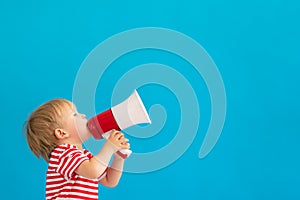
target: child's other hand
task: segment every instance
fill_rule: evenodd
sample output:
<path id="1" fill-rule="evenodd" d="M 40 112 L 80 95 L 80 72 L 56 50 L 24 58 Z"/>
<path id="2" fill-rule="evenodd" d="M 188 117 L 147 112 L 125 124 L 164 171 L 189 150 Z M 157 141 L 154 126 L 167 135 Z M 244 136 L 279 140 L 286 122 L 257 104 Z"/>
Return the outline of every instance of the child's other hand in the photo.
<path id="1" fill-rule="evenodd" d="M 108 139 L 109 142 L 114 145 L 117 149 L 117 150 L 124 149 L 128 149 L 130 148 L 130 144 L 128 142 L 129 140 L 123 136 L 125 135 L 119 131 L 113 130 Z"/>

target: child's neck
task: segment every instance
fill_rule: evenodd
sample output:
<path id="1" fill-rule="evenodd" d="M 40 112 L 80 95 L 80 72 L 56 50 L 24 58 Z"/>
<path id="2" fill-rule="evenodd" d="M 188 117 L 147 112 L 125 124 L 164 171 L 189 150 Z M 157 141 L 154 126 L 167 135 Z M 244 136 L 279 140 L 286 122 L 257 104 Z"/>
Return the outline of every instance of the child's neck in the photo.
<path id="1" fill-rule="evenodd" d="M 82 143 L 78 143 L 80 144 L 72 144 L 75 145 L 78 149 L 83 150 Z"/>

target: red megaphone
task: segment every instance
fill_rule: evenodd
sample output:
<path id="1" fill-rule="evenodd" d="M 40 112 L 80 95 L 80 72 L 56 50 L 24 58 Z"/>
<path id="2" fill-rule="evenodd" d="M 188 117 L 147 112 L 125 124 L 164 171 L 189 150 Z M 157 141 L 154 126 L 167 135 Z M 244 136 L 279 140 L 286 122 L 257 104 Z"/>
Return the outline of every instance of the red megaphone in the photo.
<path id="1" fill-rule="evenodd" d="M 139 95 L 136 90 L 126 99 L 126 100 L 119 104 L 89 119 L 87 125 L 91 133 L 95 139 L 99 139 L 108 138 L 111 133 L 111 130 L 115 129 L 116 130 L 123 130 L 131 126 L 143 123 L 152 123 L 142 101 Z M 129 157 L 132 151 L 128 149 L 122 149 L 117 152 L 121 157 L 125 158 Z"/>

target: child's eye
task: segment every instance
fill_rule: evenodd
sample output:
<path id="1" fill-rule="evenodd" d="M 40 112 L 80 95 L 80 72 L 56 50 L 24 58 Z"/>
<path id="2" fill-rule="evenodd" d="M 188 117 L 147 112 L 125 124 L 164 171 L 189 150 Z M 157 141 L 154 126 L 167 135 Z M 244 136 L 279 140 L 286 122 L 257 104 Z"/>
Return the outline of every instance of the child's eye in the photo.
<path id="1" fill-rule="evenodd" d="M 74 113 L 73 116 L 77 116 L 77 113 Z"/>

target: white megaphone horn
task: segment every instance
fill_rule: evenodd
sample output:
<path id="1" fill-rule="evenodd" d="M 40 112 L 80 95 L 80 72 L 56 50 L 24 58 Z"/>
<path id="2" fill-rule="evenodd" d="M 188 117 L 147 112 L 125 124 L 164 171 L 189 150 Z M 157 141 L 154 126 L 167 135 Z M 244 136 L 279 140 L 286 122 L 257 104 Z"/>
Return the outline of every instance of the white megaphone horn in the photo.
<path id="1" fill-rule="evenodd" d="M 109 135 L 111 134 L 111 130 L 115 129 L 116 130 L 123 130 L 134 125 L 145 123 L 152 123 L 142 101 L 139 95 L 135 89 L 134 91 L 126 100 L 119 104 L 89 119 L 87 125 L 91 133 L 95 139 L 104 139 L 102 138 L 108 139 Z M 128 149 L 123 149 L 117 152 L 121 157 L 125 158 L 129 157 L 132 151 Z"/>

